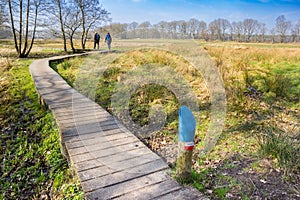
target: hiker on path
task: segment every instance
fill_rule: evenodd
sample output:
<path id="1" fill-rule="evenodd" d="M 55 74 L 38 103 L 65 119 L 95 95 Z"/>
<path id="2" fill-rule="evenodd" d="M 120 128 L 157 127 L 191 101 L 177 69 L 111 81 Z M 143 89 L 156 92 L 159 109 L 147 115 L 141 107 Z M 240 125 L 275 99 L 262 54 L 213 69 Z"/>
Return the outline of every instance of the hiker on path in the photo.
<path id="1" fill-rule="evenodd" d="M 110 33 L 108 32 L 105 38 L 105 43 L 107 43 L 109 51 L 110 51 L 112 39 Z"/>
<path id="2" fill-rule="evenodd" d="M 99 49 L 99 47 L 100 35 L 96 32 L 94 36 L 94 49 L 96 49 L 96 45 L 97 45 L 97 49 Z"/>

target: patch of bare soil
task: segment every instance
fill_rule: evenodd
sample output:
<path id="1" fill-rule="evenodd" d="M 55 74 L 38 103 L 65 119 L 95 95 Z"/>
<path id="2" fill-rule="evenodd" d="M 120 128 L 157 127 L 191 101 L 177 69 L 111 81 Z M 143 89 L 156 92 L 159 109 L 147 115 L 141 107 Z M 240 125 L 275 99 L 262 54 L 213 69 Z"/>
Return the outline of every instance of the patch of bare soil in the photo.
<path id="1" fill-rule="evenodd" d="M 244 195 L 253 199 L 300 199 L 300 176 L 295 174 L 291 174 L 285 175 L 281 170 L 273 168 L 274 164 L 269 160 L 265 159 L 251 158 L 242 156 L 238 154 L 236 154 L 231 157 L 221 162 L 211 174 L 212 180 L 209 186 L 207 186 L 211 188 L 218 187 L 221 185 L 232 185 L 225 197 L 232 199 L 241 199 L 241 196 Z M 235 182 L 234 184 L 231 182 Z"/>

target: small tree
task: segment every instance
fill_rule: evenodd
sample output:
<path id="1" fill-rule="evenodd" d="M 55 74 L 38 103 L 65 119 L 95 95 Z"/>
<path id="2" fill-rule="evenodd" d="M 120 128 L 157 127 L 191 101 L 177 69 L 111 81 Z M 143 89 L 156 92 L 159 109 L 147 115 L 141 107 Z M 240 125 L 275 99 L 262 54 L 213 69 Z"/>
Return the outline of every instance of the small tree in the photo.
<path id="1" fill-rule="evenodd" d="M 298 21 L 294 26 L 292 30 L 293 40 L 294 42 L 298 42 L 300 40 L 299 35 L 300 37 L 300 20 L 298 20 Z"/>
<path id="2" fill-rule="evenodd" d="M 282 44 L 285 40 L 286 36 L 286 34 L 291 27 L 291 22 L 286 20 L 285 16 L 283 15 L 282 15 L 276 18 L 276 30 L 278 34 L 279 38 L 279 40 Z"/>
<path id="3" fill-rule="evenodd" d="M 197 28 L 199 27 L 199 22 L 200 24 L 199 20 L 193 18 L 188 21 L 189 35 L 192 37 L 190 38 L 195 38 Z"/>
<path id="4" fill-rule="evenodd" d="M 275 31 L 276 33 L 275 28 L 272 28 L 270 31 L 272 44 L 273 43 L 275 42 Z"/>
<path id="5" fill-rule="evenodd" d="M 78 7 L 80 11 L 81 23 L 81 32 L 82 30 L 81 37 L 81 43 L 82 49 L 85 49 L 86 43 L 88 37 L 89 31 L 97 25 L 97 23 L 101 23 L 104 21 L 109 21 L 109 15 L 110 13 L 103 8 L 99 1 L 100 0 L 74 0 Z"/>
<path id="6" fill-rule="evenodd" d="M 260 42 L 265 42 L 265 35 L 267 30 L 266 25 L 265 23 L 259 23 L 258 30 L 258 31 L 260 35 Z"/>
<path id="7" fill-rule="evenodd" d="M 37 22 L 38 14 L 41 3 L 39 0 L 29 0 L 25 1 L 21 0 L 17 1 L 18 0 L 7 0 L 9 11 L 11 27 L 16 50 L 19 58 L 24 58 L 28 56 L 33 46 L 37 26 Z M 29 35 L 31 35 L 31 41 L 29 41 Z"/>
<path id="8" fill-rule="evenodd" d="M 214 21 L 210 22 L 208 28 L 208 30 L 210 34 L 210 40 L 215 40 L 215 35 L 218 31 L 218 27 L 217 22 L 215 19 Z"/>
<path id="9" fill-rule="evenodd" d="M 65 29 L 64 23 L 65 25 L 64 19 L 64 15 L 68 14 L 67 13 L 67 2 L 66 4 L 65 0 L 51 0 L 54 5 L 53 8 L 53 12 L 52 14 L 59 20 L 60 28 L 61 33 L 60 34 L 63 40 L 63 45 L 64 51 L 67 51 L 67 41 Z"/>
<path id="10" fill-rule="evenodd" d="M 242 38 L 241 38 L 243 30 L 243 24 L 240 20 L 239 22 L 232 22 L 231 26 L 232 28 L 233 34 L 236 38 L 237 41 L 240 42 L 242 41 Z"/>
<path id="11" fill-rule="evenodd" d="M 250 41 L 254 33 L 258 26 L 258 21 L 253 19 L 246 19 L 243 21 L 244 31 L 245 41 L 248 42 Z"/>
<path id="12" fill-rule="evenodd" d="M 135 38 L 136 36 L 136 30 L 138 26 L 138 23 L 137 22 L 133 22 L 128 25 L 128 29 L 132 34 L 132 36 L 130 37 Z"/>
<path id="13" fill-rule="evenodd" d="M 65 9 L 65 17 L 63 21 L 64 21 L 64 25 L 66 32 L 66 37 L 68 37 L 70 41 L 71 48 L 74 54 L 76 51 L 73 40 L 77 30 L 81 27 L 82 24 L 81 23 L 80 11 L 74 4 L 70 3 Z"/>

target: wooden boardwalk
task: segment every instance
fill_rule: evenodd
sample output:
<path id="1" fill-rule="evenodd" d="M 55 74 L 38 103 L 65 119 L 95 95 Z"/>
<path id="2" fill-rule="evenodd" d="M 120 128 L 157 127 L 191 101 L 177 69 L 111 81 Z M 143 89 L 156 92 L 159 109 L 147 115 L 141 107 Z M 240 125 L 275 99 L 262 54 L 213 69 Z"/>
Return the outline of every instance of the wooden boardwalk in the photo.
<path id="1" fill-rule="evenodd" d="M 181 199 L 191 200 L 194 199 L 208 199 L 195 189 L 190 187 L 184 188 L 169 176 L 170 170 L 167 164 L 157 155 L 149 149 L 112 116 L 97 104 L 79 93 L 65 82 L 54 70 L 49 67 L 49 62 L 55 60 L 60 60 L 69 57 L 67 56 L 49 58 L 47 59 L 37 60 L 30 65 L 30 71 L 39 95 L 40 101 L 52 111 L 60 130 L 60 135 L 62 152 L 67 159 L 72 163 L 80 180 L 86 199 L 126 199 L 130 200 L 137 199 Z"/>

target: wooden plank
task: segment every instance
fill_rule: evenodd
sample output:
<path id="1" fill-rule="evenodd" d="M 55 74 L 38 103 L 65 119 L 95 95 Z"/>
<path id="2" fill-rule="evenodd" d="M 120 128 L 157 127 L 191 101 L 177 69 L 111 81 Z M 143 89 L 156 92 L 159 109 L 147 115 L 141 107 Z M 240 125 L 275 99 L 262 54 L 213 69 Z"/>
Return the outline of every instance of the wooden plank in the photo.
<path id="1" fill-rule="evenodd" d="M 149 165 L 144 167 L 148 169 L 139 173 L 131 173 L 127 171 L 118 172 L 107 175 L 93 179 L 86 181 L 81 183 L 83 189 L 86 193 L 95 191 L 105 187 L 109 187 L 115 185 L 128 181 L 149 175 L 159 181 L 162 181 L 167 179 L 167 172 L 165 171 L 166 167 L 163 165 L 157 165 L 155 166 L 147 164 Z"/>
<path id="2" fill-rule="evenodd" d="M 137 196 L 137 193 L 139 193 L 140 199 L 142 195 L 146 195 L 141 199 L 148 199 L 144 197 L 147 197 L 156 196 L 160 194 L 165 194 L 163 190 L 167 190 L 167 192 L 172 191 L 178 189 L 178 184 L 172 183 L 172 181 L 170 181 L 170 178 L 164 170 L 163 172 L 159 172 L 150 174 L 145 176 L 139 177 L 135 179 L 124 182 L 104 188 L 101 188 L 95 191 L 90 192 L 86 194 L 86 198 L 89 199 L 93 199 L 97 198 L 104 199 L 110 199 L 122 196 L 123 195 L 131 192 L 132 196 L 131 197 Z M 156 189 L 158 193 L 152 193 L 156 191 L 155 190 L 151 193 L 150 189 Z M 138 190 L 141 190 L 145 192 L 145 194 L 142 193 Z M 126 199 L 130 199 L 130 198 L 124 198 Z M 127 195 L 127 197 L 131 196 Z M 132 198 L 131 199 L 135 199 L 136 198 Z"/>
<path id="3" fill-rule="evenodd" d="M 194 188 L 190 187 L 186 187 L 188 188 L 183 188 L 180 190 L 164 195 L 154 198 L 152 199 L 159 200 L 168 200 L 172 199 L 189 200 L 209 200 L 209 198 L 208 198 L 202 194 Z"/>
<path id="4" fill-rule="evenodd" d="M 85 132 L 78 132 L 82 130 L 78 130 L 78 128 L 74 126 L 66 129 L 62 131 L 64 139 L 65 138 L 77 136 L 79 140 L 85 140 L 94 139 L 100 137 L 112 135 L 119 134 L 121 133 L 129 136 L 133 136 L 130 132 L 126 131 L 120 129 L 120 127 L 115 125 L 111 126 L 109 126 L 101 127 L 96 124 L 95 126 L 90 127 L 86 130 L 83 130 Z M 65 128 L 61 126 L 60 126 L 60 128 Z"/>
<path id="5" fill-rule="evenodd" d="M 125 135 L 125 134 L 126 133 L 119 129 L 114 129 L 112 130 L 100 132 L 90 133 L 87 138 L 87 135 L 80 135 L 79 137 L 78 133 L 76 137 L 78 138 L 77 141 L 67 142 L 66 143 L 69 149 L 76 148 L 83 146 L 84 146 L 84 143 L 89 143 L 93 144 L 97 141 L 94 140 L 100 137 L 107 137 L 112 135 L 118 135 L 119 136 L 114 136 L 117 137 L 122 137 L 122 138 L 126 137 L 130 137 L 130 135 L 128 134 Z M 122 135 L 119 135 L 120 133 L 122 133 Z M 70 131 L 74 131 L 76 130 L 72 130 Z M 66 135 L 65 133 L 64 135 Z M 67 138 L 66 136 L 65 138 Z"/>
<path id="6" fill-rule="evenodd" d="M 131 144 L 127 144 L 118 146 L 111 146 L 111 148 L 107 149 L 102 149 L 98 150 L 88 149 L 88 153 L 80 154 L 76 155 L 72 155 L 71 159 L 72 163 L 76 163 L 81 162 L 92 159 L 98 159 L 102 157 L 112 156 L 114 155 L 118 155 L 124 152 L 127 152 L 127 154 L 135 156 L 136 155 L 129 151 L 136 149 L 148 149 L 143 145 L 135 145 L 135 143 L 129 143 Z"/>
<path id="7" fill-rule="evenodd" d="M 171 178 L 165 181 L 150 185 L 151 184 L 147 184 L 146 187 L 138 187 L 134 188 L 134 190 L 127 193 L 125 192 L 115 199 L 120 200 L 148 200 L 168 194 L 172 192 L 175 192 L 181 189 L 182 187 L 174 180 L 172 180 Z M 101 194 L 98 196 L 102 196 Z"/>
<path id="8" fill-rule="evenodd" d="M 105 130 L 99 131 L 98 127 L 96 130 L 88 130 L 92 132 L 88 133 L 82 134 L 77 133 L 77 131 L 76 127 L 72 127 L 74 128 L 70 128 L 63 130 L 62 131 L 63 138 L 62 139 L 64 143 L 79 142 L 79 141 L 92 140 L 98 137 L 113 135 L 121 133 L 125 134 L 129 136 L 133 136 L 131 133 L 126 130 L 124 131 L 118 128 L 113 129 L 109 130 Z"/>
<path id="9" fill-rule="evenodd" d="M 124 154 L 124 156 L 119 156 L 105 157 L 101 159 L 95 159 L 79 163 L 74 164 L 74 165 L 78 172 L 84 171 L 90 169 L 105 165 L 106 164 L 110 165 L 112 163 L 116 163 L 112 165 L 124 166 L 125 161 L 126 162 L 129 163 L 133 163 L 137 165 L 139 165 L 155 160 L 159 159 L 159 157 L 151 152 L 146 152 L 148 153 L 138 154 Z"/>
<path id="10" fill-rule="evenodd" d="M 160 159 L 161 158 L 154 158 L 146 157 L 140 156 L 142 157 L 137 157 L 133 159 L 125 160 L 118 162 L 109 162 L 105 163 L 101 162 L 101 160 L 98 162 L 96 167 L 86 170 L 78 172 L 78 175 L 81 181 L 85 181 L 99 177 L 111 173 L 121 172 L 123 171 L 127 173 L 143 173 L 140 171 L 141 167 L 144 171 L 146 165 L 165 166 Z"/>
<path id="11" fill-rule="evenodd" d="M 72 124 L 74 122 L 76 123 L 76 127 L 77 126 L 83 125 L 96 123 L 99 124 L 102 128 L 102 126 L 117 125 L 117 122 L 112 119 L 113 118 L 107 119 L 102 118 L 101 120 L 95 116 L 87 116 L 80 118 L 82 116 L 76 116 L 74 115 L 73 117 L 68 119 L 64 117 L 60 118 L 59 121 L 62 124 Z"/>
<path id="12" fill-rule="evenodd" d="M 92 140 L 80 141 L 82 146 L 77 148 L 69 148 L 71 144 L 70 143 L 66 144 L 67 147 L 70 155 L 76 155 L 86 153 L 88 153 L 91 149 L 96 150 L 107 149 L 112 147 L 113 146 L 118 146 L 126 144 L 130 144 L 139 142 L 139 140 L 137 138 L 133 137 L 127 137 L 125 134 L 125 137 L 122 137 L 123 133 L 121 136 L 121 137 L 115 140 L 111 140 L 106 137 L 104 140 L 104 137 L 93 139 Z"/>
<path id="13" fill-rule="evenodd" d="M 60 108 L 53 112 L 58 118 L 69 119 L 79 119 L 82 117 L 86 118 L 87 117 L 94 117 L 100 120 L 113 120 L 114 118 L 109 114 L 97 109 L 98 108 L 92 109 L 83 109 L 79 111 L 76 114 L 72 108 L 65 109 L 67 108 Z"/>

